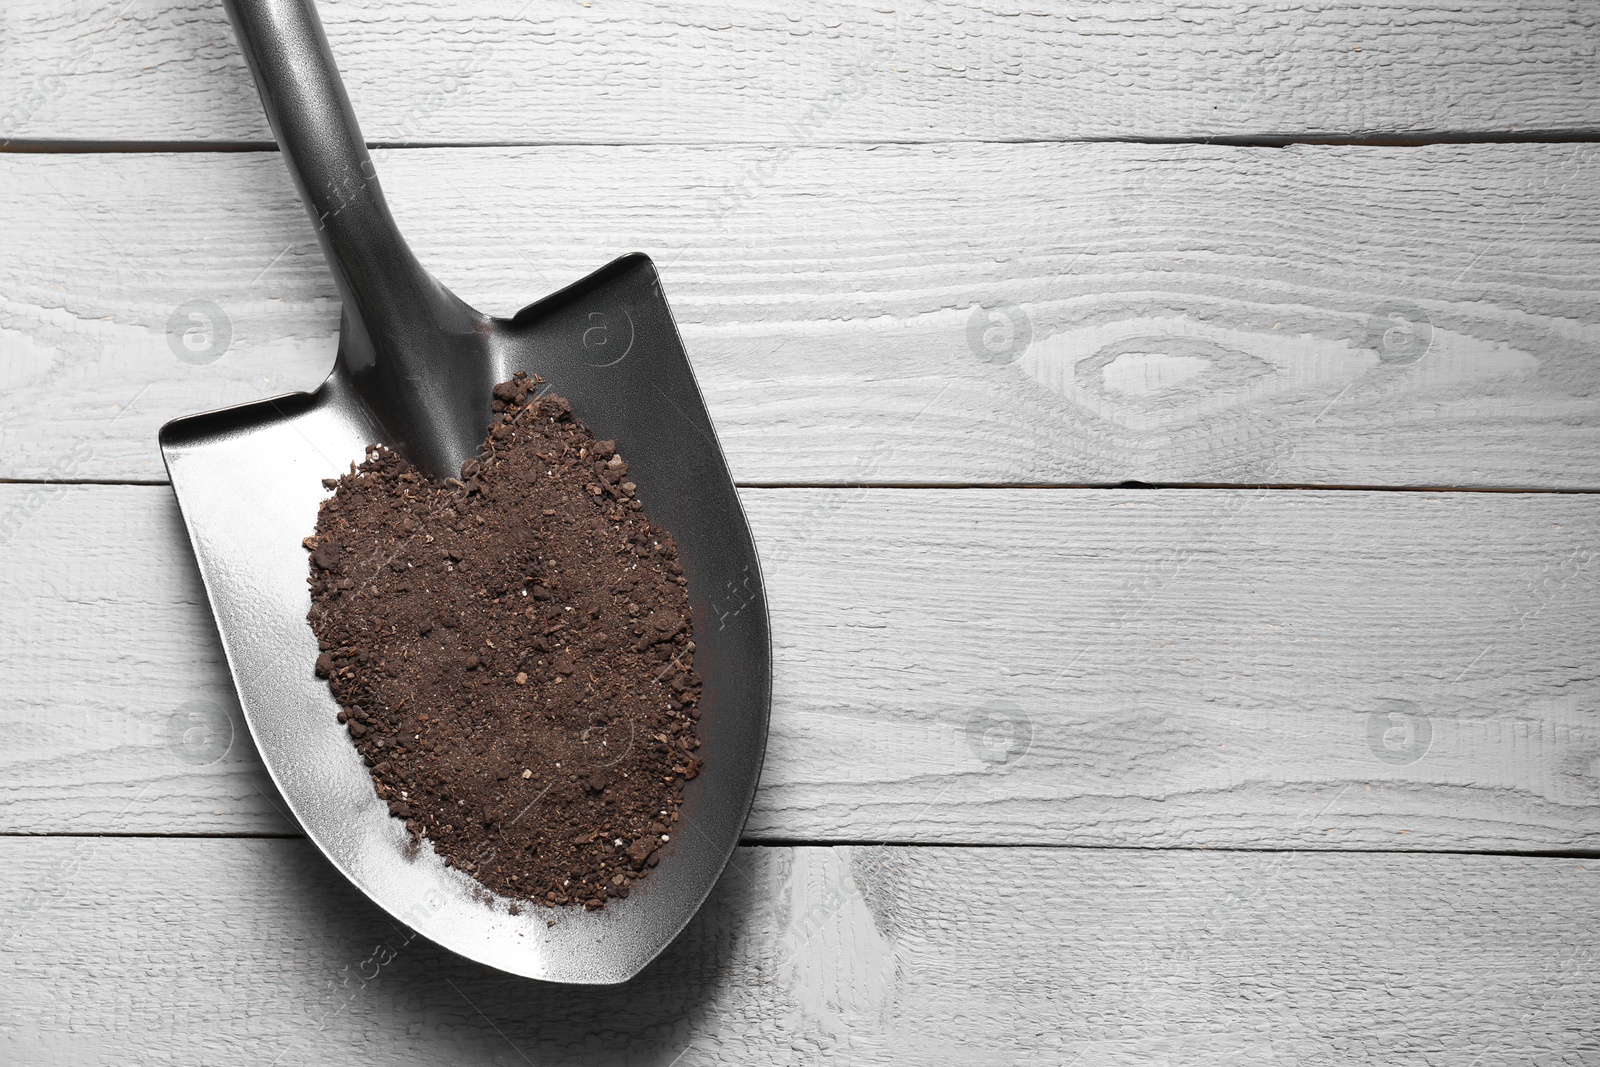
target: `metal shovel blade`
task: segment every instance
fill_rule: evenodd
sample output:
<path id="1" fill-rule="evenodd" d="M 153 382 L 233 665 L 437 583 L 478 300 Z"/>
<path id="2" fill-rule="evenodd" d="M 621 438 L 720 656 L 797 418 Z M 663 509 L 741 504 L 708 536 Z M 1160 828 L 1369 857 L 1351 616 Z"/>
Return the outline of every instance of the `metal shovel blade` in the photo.
<path id="1" fill-rule="evenodd" d="M 422 271 L 394 232 L 312 7 L 304 0 L 237 0 L 228 6 L 287 160 L 314 219 L 346 304 L 339 358 L 319 390 L 177 420 L 162 428 L 160 442 L 250 730 L 267 768 L 308 836 L 359 889 L 411 928 L 463 956 L 525 977 L 579 984 L 618 983 L 632 977 L 673 940 L 714 886 L 739 839 L 760 776 L 770 703 L 772 653 L 755 545 L 653 265 L 642 255 L 626 256 L 507 320 L 483 316 L 461 303 Z M 519 370 L 544 377 L 598 436 L 616 440 L 649 517 L 675 535 L 688 584 L 702 692 L 702 774 L 686 785 L 672 844 L 650 876 L 600 911 L 524 906 L 518 916 L 426 846 L 418 849 L 375 792 L 369 771 L 335 717 L 339 705 L 312 669 L 318 647 L 306 618 L 310 603 L 303 538 L 313 533 L 325 479 L 343 474 L 375 444 L 386 444 L 438 478 L 473 456 L 491 418 L 489 387 Z"/>

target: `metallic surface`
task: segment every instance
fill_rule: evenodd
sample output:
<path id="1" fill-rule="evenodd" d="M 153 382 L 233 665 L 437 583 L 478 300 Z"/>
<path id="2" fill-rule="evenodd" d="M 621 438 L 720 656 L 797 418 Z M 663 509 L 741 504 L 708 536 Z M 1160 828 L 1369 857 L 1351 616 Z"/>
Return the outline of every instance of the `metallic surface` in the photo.
<path id="1" fill-rule="evenodd" d="M 771 682 L 770 636 L 759 566 L 749 528 L 652 263 L 642 255 L 627 256 L 507 319 L 490 318 L 467 306 L 423 271 L 394 226 L 310 0 L 231 0 L 226 4 L 281 147 L 344 300 L 340 348 L 334 371 L 317 391 L 173 421 L 161 430 L 161 445 L 250 729 L 271 775 L 309 836 L 355 885 L 410 927 L 460 954 L 521 976 L 594 985 L 628 980 L 670 943 L 707 896 L 737 845 L 758 781 L 767 735 Z M 616 439 L 649 516 L 677 537 L 694 617 L 697 668 L 704 679 L 701 776 L 688 784 L 674 841 L 651 876 L 600 912 L 526 907 L 518 917 L 427 848 L 418 850 L 375 794 L 370 776 L 334 715 L 338 706 L 311 668 L 318 649 L 308 623 L 308 562 L 300 541 L 313 531 L 324 478 L 339 475 L 377 442 L 396 449 L 435 477 L 452 476 L 476 451 L 491 416 L 489 389 L 518 370 L 541 374 L 599 437 Z"/>

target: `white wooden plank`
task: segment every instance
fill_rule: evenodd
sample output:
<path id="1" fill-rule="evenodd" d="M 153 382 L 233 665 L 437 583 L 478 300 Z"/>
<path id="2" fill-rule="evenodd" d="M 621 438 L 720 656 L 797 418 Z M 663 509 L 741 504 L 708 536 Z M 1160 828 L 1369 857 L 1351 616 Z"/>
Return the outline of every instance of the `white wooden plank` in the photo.
<path id="1" fill-rule="evenodd" d="M 1413 0 L 1402 6 L 1373 2 L 1291 7 L 1259 0 L 1144 0 L 1103 4 L 1056 2 L 1019 7 L 936 2 L 891 8 L 817 2 L 690 0 L 667 9 L 639 0 L 578 3 L 415 0 L 328 0 L 319 6 L 366 134 L 372 140 L 458 143 L 1003 140 L 1134 137 L 1437 135 L 1443 133 L 1591 130 L 1600 124 L 1600 102 L 1592 78 L 1598 28 L 1593 10 L 1561 0 L 1526 0 L 1513 6 Z M 224 142 L 269 139 L 254 93 L 218 4 L 201 0 L 152 0 L 134 5 L 104 0 L 12 0 L 6 18 L 0 137 Z"/>
<path id="2" fill-rule="evenodd" d="M 1595 994 L 1600 876 L 1594 861 L 1481 857 L 898 848 L 743 849 L 705 909 L 659 962 L 624 988 L 572 989 L 514 980 L 452 956 L 390 922 L 301 841 L 64 839 L 0 841 L 0 914 L 6 914 L 0 992 L 9 1008 L 0 1051 L 8 1063 L 319 1064 L 557 1063 L 994 1064 L 1194 1064 L 1590 1063 L 1600 1051 L 1600 1000 Z"/>
<path id="3" fill-rule="evenodd" d="M 392 201 L 425 261 L 478 306 L 504 314 L 633 248 L 656 256 L 737 477 L 756 483 L 1084 483 L 1153 482 L 1600 487 L 1600 393 L 1594 387 L 1600 331 L 1600 174 L 1593 145 L 1255 149 L 1122 145 L 967 145 L 821 149 L 593 148 L 410 150 L 379 153 Z M 0 156 L 0 225 L 11 250 L 0 270 L 0 477 L 162 479 L 154 437 L 161 422 L 185 413 L 316 385 L 332 361 L 338 306 L 308 227 L 275 154 Z M 226 320 L 227 345 L 193 319 L 195 353 L 182 346 L 194 301 L 211 302 Z M 1025 318 L 1030 341 L 985 318 L 982 308 L 1010 304 Z M 1398 306 L 1417 323 L 1411 334 L 1389 317 Z"/>
<path id="4" fill-rule="evenodd" d="M 777 654 L 772 736 L 749 839 L 1211 847 L 1563 849 L 1600 847 L 1600 686 L 1594 678 L 1600 503 L 1594 496 L 1250 491 L 839 490 L 745 490 L 766 573 Z M 230 751 L 205 732 L 228 714 L 230 685 L 171 496 L 165 487 L 0 487 L 0 527 L 8 537 L 0 580 L 0 776 L 8 786 L 0 829 L 8 832 L 292 833 L 242 728 Z"/>

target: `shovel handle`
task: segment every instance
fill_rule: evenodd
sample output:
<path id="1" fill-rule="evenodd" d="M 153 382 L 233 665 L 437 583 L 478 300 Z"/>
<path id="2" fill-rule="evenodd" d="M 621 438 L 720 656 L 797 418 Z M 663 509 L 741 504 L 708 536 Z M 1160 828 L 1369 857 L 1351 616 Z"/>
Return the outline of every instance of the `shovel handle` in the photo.
<path id="1" fill-rule="evenodd" d="M 454 302 L 419 264 L 396 227 L 312 0 L 224 0 L 224 5 L 258 89 L 261 101 L 295 184 L 317 230 L 322 249 L 340 289 L 348 318 L 352 309 L 361 332 L 436 315 Z M 383 338 L 370 337 L 382 350 Z"/>
<path id="2" fill-rule="evenodd" d="M 312 0 L 223 0 L 288 169 L 317 230 L 318 239 L 344 305 L 335 375 L 353 383 L 364 405 L 386 429 L 388 440 L 434 477 L 450 476 L 475 452 L 489 414 L 488 397 L 498 369 L 482 350 L 477 360 L 442 358 L 441 351 L 485 346 L 487 320 L 437 282 L 418 262 L 394 223 Z"/>

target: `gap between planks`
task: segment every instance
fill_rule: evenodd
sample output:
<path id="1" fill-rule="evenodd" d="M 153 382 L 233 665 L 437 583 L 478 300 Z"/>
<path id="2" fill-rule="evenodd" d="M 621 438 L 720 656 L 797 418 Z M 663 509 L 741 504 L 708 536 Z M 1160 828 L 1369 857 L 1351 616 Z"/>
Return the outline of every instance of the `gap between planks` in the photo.
<path id="1" fill-rule="evenodd" d="M 952 839 L 935 842 L 889 839 L 825 839 L 766 837 L 740 840 L 739 847 L 746 849 L 857 849 L 861 848 L 997 850 L 1018 849 L 1083 852 L 1306 854 L 1349 856 L 1474 856 L 1555 860 L 1600 859 L 1600 849 L 1408 848 L 1373 848 L 1361 847 L 1328 849 L 1294 846 L 1093 844 L 1002 842 Z M 200 841 L 308 840 L 305 834 L 294 832 L 23 832 L 0 830 L 0 839 Z"/>
<path id="2" fill-rule="evenodd" d="M 1567 131 L 1452 131 L 1409 137 L 1391 134 L 1368 136 L 1327 135 L 1142 137 L 1074 136 L 1023 138 L 947 138 L 808 141 L 805 146 L 815 148 L 937 146 L 1082 144 L 1188 145 L 1257 149 L 1287 149 L 1301 146 L 1411 148 L 1445 145 L 1568 144 L 1600 143 L 1600 128 Z M 278 152 L 280 147 L 272 141 L 112 141 L 14 138 L 0 141 L 0 153 L 35 154 L 172 154 Z M 375 151 L 419 149 L 464 149 L 710 147 L 773 149 L 785 147 L 785 142 L 766 140 L 734 141 L 685 140 L 549 141 L 533 140 L 419 141 L 415 142 L 367 141 L 366 148 Z"/>
<path id="3" fill-rule="evenodd" d="M 980 490 L 1069 491 L 1210 491 L 1215 490 L 1293 492 L 1474 493 L 1529 495 L 1569 495 L 1580 496 L 1600 494 L 1600 489 L 1508 486 L 1409 486 L 1303 483 L 1129 483 L 962 482 L 741 481 L 734 483 L 740 489 L 781 490 L 823 490 L 838 489 L 936 491 Z M 67 487 L 164 486 L 171 485 L 166 479 L 68 479 L 0 478 L 0 485 Z"/>

